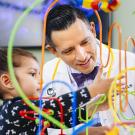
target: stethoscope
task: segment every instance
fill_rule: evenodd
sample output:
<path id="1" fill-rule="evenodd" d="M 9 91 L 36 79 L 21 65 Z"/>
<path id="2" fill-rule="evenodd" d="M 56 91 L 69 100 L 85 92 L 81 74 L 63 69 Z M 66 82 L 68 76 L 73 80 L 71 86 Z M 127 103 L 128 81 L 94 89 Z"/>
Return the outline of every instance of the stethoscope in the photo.
<path id="1" fill-rule="evenodd" d="M 55 97 L 56 95 L 56 90 L 54 86 L 53 87 L 53 83 L 52 83 L 52 87 L 48 88 L 47 90 L 47 94 L 52 97 Z M 52 78 L 52 81 L 55 79 L 56 74 L 58 70 L 58 68 L 59 64 L 61 60 L 60 57 L 56 63 L 54 70 L 54 71 L 51 78 Z"/>

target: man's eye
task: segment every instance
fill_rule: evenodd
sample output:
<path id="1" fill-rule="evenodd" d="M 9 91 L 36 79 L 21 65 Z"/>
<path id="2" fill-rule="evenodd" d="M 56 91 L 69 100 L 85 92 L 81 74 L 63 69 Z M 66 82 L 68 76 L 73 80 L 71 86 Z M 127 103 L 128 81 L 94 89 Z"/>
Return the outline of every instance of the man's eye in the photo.
<path id="1" fill-rule="evenodd" d="M 72 52 L 72 48 L 71 50 L 68 50 L 63 53 L 66 54 L 67 54 L 67 55 L 71 53 Z"/>
<path id="2" fill-rule="evenodd" d="M 89 41 L 86 41 L 82 43 L 82 46 L 88 45 Z"/>

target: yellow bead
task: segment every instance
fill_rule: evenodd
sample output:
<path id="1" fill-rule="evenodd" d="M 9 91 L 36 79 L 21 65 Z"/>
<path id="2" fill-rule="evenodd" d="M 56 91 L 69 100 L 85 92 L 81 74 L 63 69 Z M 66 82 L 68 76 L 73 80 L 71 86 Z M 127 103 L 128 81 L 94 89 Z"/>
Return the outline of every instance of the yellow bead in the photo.
<path id="1" fill-rule="evenodd" d="M 92 8 L 90 3 L 94 1 L 92 0 L 83 0 L 83 2 L 82 6 L 85 8 Z"/>
<path id="2" fill-rule="evenodd" d="M 102 0 L 102 4 L 100 8 L 104 11 L 106 12 L 110 12 L 110 10 L 108 8 L 108 3 L 109 5 L 108 1 L 104 0 Z"/>
<path id="3" fill-rule="evenodd" d="M 115 126 L 114 128 L 113 126 L 113 129 L 105 134 L 108 135 L 119 135 L 119 129 Z"/>
<path id="4" fill-rule="evenodd" d="M 46 126 L 50 123 L 47 121 L 46 121 L 44 122 L 44 126 Z"/>

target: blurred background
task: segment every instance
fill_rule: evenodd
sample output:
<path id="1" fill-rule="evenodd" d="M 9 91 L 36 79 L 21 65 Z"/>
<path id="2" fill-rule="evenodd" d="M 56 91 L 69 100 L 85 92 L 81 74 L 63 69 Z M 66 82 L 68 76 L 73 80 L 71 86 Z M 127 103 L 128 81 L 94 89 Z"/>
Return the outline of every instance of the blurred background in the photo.
<path id="1" fill-rule="evenodd" d="M 43 21 L 44 13 L 46 12 L 47 8 L 49 5 L 53 0 L 42 0 L 42 2 L 32 10 L 22 23 L 18 30 L 16 34 L 14 45 L 16 47 L 21 47 L 30 51 L 34 53 L 34 55 L 39 59 L 37 60 L 41 61 L 41 47 L 42 35 Z M 101 17 L 103 28 L 103 43 L 107 44 L 108 40 L 108 31 L 110 26 L 113 22 L 117 22 L 120 24 L 122 31 L 122 41 L 123 45 L 128 36 L 131 36 L 135 38 L 135 0 L 121 0 L 121 4 L 119 8 L 115 11 L 110 13 L 106 13 L 100 10 L 99 13 Z M 33 0 L 0 0 L 0 47 L 7 47 L 11 32 L 17 20 L 23 12 L 26 9 L 35 1 Z M 90 21 L 94 21 L 96 25 L 97 38 L 99 38 L 99 28 L 97 19 L 95 15 L 91 9 L 83 9 L 80 3 L 81 0 L 59 0 L 58 4 L 70 4 L 74 6 L 78 7 L 83 11 Z M 112 47 L 114 48 L 118 48 L 118 33 L 116 29 L 113 30 L 112 41 Z M 55 57 L 46 50 L 45 55 L 45 61 L 47 61 Z M 129 51 L 135 52 L 135 49 L 131 46 L 133 45 L 129 45 Z"/>

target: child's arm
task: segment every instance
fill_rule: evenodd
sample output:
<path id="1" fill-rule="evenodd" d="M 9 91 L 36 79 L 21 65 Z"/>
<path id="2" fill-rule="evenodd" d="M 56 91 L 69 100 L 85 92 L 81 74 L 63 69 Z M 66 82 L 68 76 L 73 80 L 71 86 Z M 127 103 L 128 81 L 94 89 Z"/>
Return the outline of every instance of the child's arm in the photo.
<path id="1" fill-rule="evenodd" d="M 59 100 L 62 105 L 64 113 L 63 112 L 64 117 L 64 121 L 66 126 L 71 127 L 72 127 L 72 121 L 70 121 L 72 118 L 72 110 L 73 112 L 72 108 L 73 104 L 72 102 L 74 101 L 75 102 L 75 106 L 76 108 L 74 109 L 77 109 L 82 105 L 88 102 L 90 99 L 91 98 L 89 92 L 87 88 L 84 88 L 75 92 L 74 93 L 76 98 L 74 100 L 73 95 L 72 93 L 68 93 L 58 97 Z M 58 102 L 55 101 L 57 100 L 52 100 L 48 102 L 45 102 L 45 106 L 44 104 L 43 108 L 49 108 L 53 110 L 55 111 L 53 112 L 55 112 L 53 117 L 58 120 L 60 121 L 59 113 L 60 111 L 60 105 L 59 107 Z M 76 124 L 79 124 L 80 123 L 77 116 L 79 115 L 77 114 L 76 115 Z M 51 126 L 56 128 L 53 124 Z M 78 111 L 76 112 L 78 113 Z"/>
<path id="2" fill-rule="evenodd" d="M 10 126 L 8 127 L 12 126 L 10 124 L 14 125 L 14 127 L 18 128 L 17 124 L 18 125 L 23 127 L 27 126 L 30 126 L 31 124 L 35 124 L 35 120 L 38 119 L 38 115 L 34 110 L 32 114 L 28 114 L 26 115 L 30 117 L 34 120 L 30 120 L 21 116 L 21 113 L 32 111 L 32 110 L 29 106 L 24 103 L 21 98 L 15 98 L 13 99 L 8 101 L 3 105 L 3 109 L 1 111 L 2 115 L 5 119 L 7 118 L 12 123 L 5 123 L 5 127 Z M 64 117 L 64 121 L 66 126 L 69 127 L 73 126 L 72 125 L 70 121 L 69 123 L 69 118 L 70 120 L 72 116 L 71 111 L 72 113 L 72 105 L 73 97 L 71 93 L 67 93 L 67 94 L 58 97 L 63 107 L 64 113 L 63 112 Z M 58 102 L 55 100 L 46 100 L 42 99 L 42 105 L 43 109 L 51 109 L 54 111 L 54 115 L 53 116 L 51 116 L 60 121 L 59 111 L 60 113 L 60 111 Z M 76 102 L 75 100 L 76 106 L 77 109 L 80 105 L 84 104 L 90 100 L 90 95 L 87 88 L 84 88 L 75 92 L 76 96 Z M 39 100 L 31 100 L 31 102 L 37 106 L 39 106 Z M 59 128 L 52 124 L 51 123 L 51 127 Z M 78 119 L 77 117 L 77 123 L 75 124 L 78 124 Z"/>

